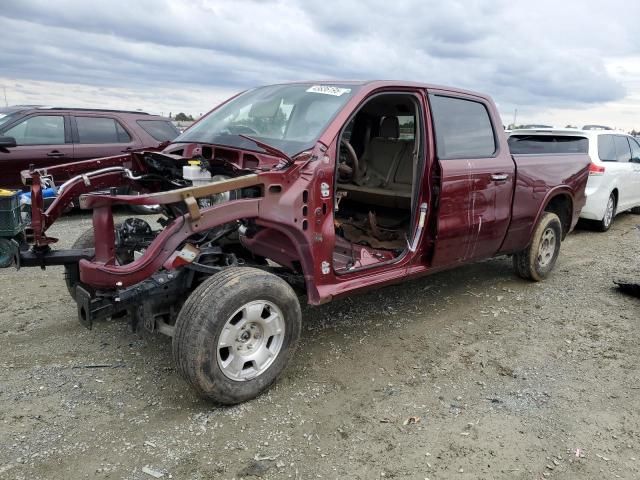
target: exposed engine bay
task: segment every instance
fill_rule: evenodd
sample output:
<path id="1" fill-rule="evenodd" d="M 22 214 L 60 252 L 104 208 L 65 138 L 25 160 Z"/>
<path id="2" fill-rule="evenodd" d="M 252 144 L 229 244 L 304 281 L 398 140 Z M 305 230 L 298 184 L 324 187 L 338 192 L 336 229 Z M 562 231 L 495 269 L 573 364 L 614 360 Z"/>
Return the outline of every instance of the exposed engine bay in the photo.
<path id="1" fill-rule="evenodd" d="M 195 186 L 222 181 L 251 172 L 242 171 L 225 161 L 211 161 L 201 156 L 189 159 L 155 152 L 145 152 L 143 159 L 149 172 L 138 178 L 142 185 L 147 184 L 151 192 L 163 188 L 167 190 Z M 241 264 L 248 262 L 264 263 L 264 259 L 257 259 L 241 246 L 238 231 L 242 226 L 245 231 L 251 222 L 241 220 L 217 226 L 188 239 L 189 251 L 195 255 L 188 263 L 194 271 L 199 270 L 203 273 L 210 273 L 218 266 L 225 266 Z M 161 215 L 156 221 L 161 228 L 154 230 L 146 220 L 141 218 L 128 218 L 124 222 L 115 225 L 115 244 L 118 264 L 123 265 L 131 262 L 140 257 L 155 238 L 172 220 L 189 212 L 183 201 L 160 206 Z M 259 198 L 262 194 L 260 186 L 219 193 L 197 199 L 197 206 L 202 209 L 231 200 L 246 198 Z"/>

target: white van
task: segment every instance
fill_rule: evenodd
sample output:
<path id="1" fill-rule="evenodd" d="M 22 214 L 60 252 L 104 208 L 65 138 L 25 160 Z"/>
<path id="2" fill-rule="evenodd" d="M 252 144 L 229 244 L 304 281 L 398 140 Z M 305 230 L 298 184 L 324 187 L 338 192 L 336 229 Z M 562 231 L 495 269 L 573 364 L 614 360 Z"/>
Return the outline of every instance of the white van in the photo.
<path id="1" fill-rule="evenodd" d="M 545 154 L 588 153 L 591 159 L 589 170 L 589 178 L 586 189 L 587 202 L 582 211 L 580 217 L 594 222 L 601 231 L 608 231 L 616 214 L 628 210 L 640 214 L 640 145 L 635 138 L 625 133 L 612 130 L 546 129 L 520 129 L 511 131 L 508 141 L 512 154 Z"/>

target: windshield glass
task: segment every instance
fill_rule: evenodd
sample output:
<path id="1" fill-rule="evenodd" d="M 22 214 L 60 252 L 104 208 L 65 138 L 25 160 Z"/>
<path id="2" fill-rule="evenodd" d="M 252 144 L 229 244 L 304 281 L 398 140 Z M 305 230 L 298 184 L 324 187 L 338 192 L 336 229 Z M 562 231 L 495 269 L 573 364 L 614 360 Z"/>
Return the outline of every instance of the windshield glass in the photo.
<path id="1" fill-rule="evenodd" d="M 172 143 L 189 142 L 198 142 L 219 144 L 252 150 L 257 148 L 254 143 L 238 135 L 242 134 L 258 139 L 292 156 L 311 147 L 331 120 L 354 94 L 357 88 L 353 85 L 325 84 L 290 84 L 266 86 L 245 92 L 212 112 L 177 138 Z"/>

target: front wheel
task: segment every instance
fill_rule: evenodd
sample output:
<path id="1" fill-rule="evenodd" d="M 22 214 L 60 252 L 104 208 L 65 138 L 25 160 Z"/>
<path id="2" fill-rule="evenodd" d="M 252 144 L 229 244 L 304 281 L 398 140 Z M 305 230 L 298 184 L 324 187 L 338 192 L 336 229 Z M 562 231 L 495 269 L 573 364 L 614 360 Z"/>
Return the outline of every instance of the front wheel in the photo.
<path id="1" fill-rule="evenodd" d="M 534 232 L 530 246 L 524 250 L 513 255 L 513 263 L 516 274 L 522 278 L 535 281 L 540 281 L 549 275 L 555 265 L 560 249 L 562 234 L 562 225 L 559 218 L 556 214 L 549 212 L 545 212 L 538 223 Z"/>
<path id="2" fill-rule="evenodd" d="M 179 372 L 200 396 L 222 404 L 236 404 L 253 398 L 269 387 L 284 369 L 292 355 L 298 340 L 301 328 L 301 309 L 295 292 L 284 280 L 270 273 L 247 267 L 232 267 L 215 274 L 200 285 L 187 299 L 178 316 L 173 341 L 173 355 Z"/>
<path id="3" fill-rule="evenodd" d="M 70 296 L 75 300 L 76 298 L 76 287 L 80 280 L 80 275 L 77 262 L 76 264 L 68 264 L 64 266 L 64 274 L 66 286 Z M 72 245 L 71 249 L 83 249 L 94 248 L 95 242 L 94 229 L 90 228 L 83 232 L 75 241 Z"/>

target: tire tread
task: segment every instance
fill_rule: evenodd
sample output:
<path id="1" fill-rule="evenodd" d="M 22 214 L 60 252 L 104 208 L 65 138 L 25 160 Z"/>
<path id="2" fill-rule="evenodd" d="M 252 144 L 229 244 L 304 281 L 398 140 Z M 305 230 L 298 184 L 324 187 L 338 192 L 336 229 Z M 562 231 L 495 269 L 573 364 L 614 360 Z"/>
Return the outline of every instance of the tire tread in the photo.
<path id="1" fill-rule="evenodd" d="M 546 228 L 554 222 L 558 224 L 561 238 L 562 232 L 562 225 L 559 218 L 555 213 L 549 212 L 544 212 L 534 230 L 532 236 L 532 240 L 529 246 L 523 250 L 513 255 L 513 266 L 516 274 L 523 279 L 537 282 L 543 280 L 553 268 L 555 264 L 555 260 L 548 272 L 542 275 L 536 270 L 536 257 L 538 246 L 538 240 Z"/>
<path id="2" fill-rule="evenodd" d="M 64 270 L 64 277 L 67 289 L 71 298 L 75 300 L 75 287 L 79 280 L 79 273 L 77 265 L 65 265 Z M 79 237 L 74 242 L 71 248 L 76 249 L 93 248 L 95 244 L 94 228 L 90 228 L 81 233 Z"/>
<path id="3" fill-rule="evenodd" d="M 176 323 L 172 349 L 176 367 L 179 373 L 196 392 L 199 396 L 210 399 L 222 404 L 234 404 L 244 400 L 230 395 L 228 391 L 214 383 L 211 390 L 204 390 L 198 379 L 197 365 L 194 360 L 198 353 L 198 342 L 200 333 L 204 329 L 207 322 L 207 313 L 216 312 L 221 302 L 217 299 L 222 299 L 233 292 L 239 282 L 255 282 L 258 276 L 272 275 L 262 270 L 249 267 L 231 267 L 214 275 L 197 287 L 186 300 L 180 312 Z M 299 329 L 288 349 L 287 355 L 293 355 Z M 283 283 L 290 291 L 291 296 L 295 298 L 295 293 L 287 283 L 277 277 L 273 276 Z M 268 387 L 277 379 L 277 375 L 262 388 Z"/>

